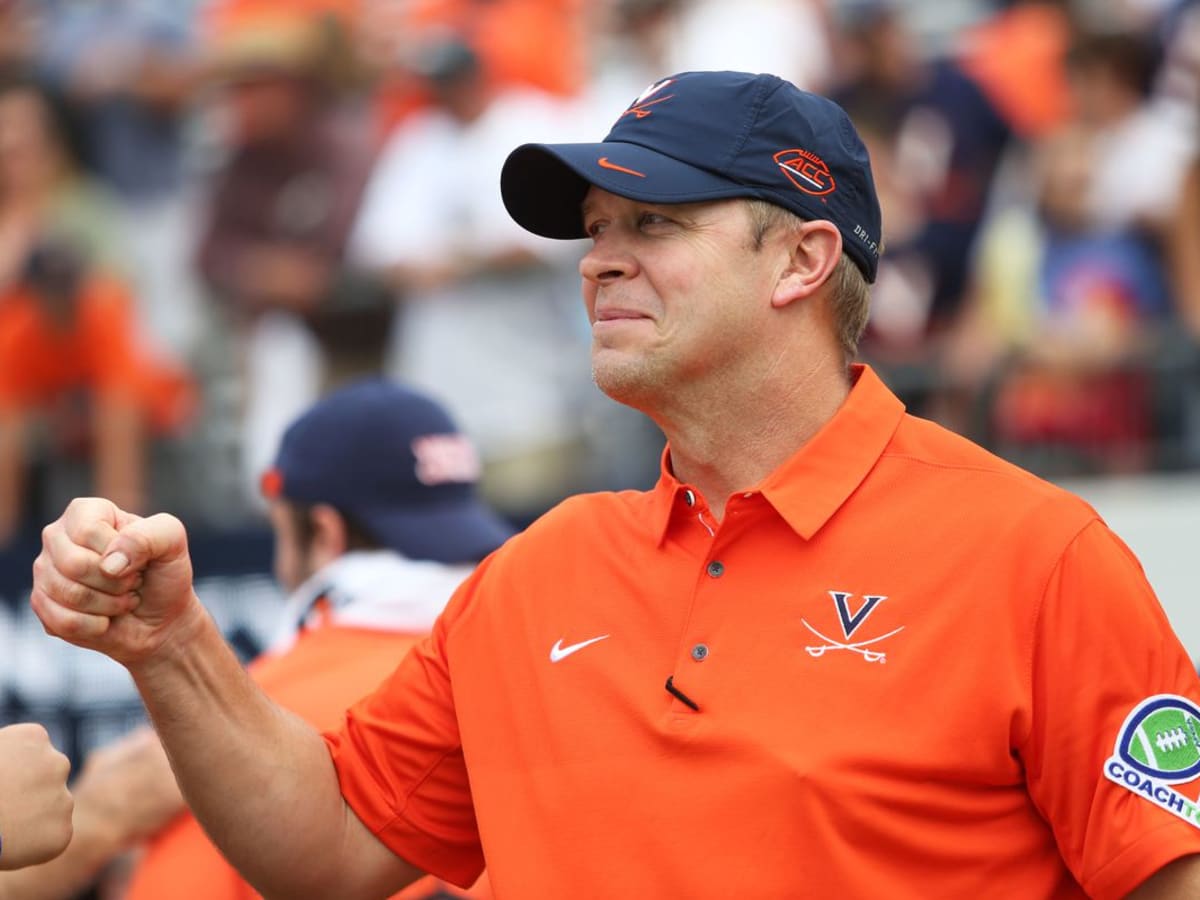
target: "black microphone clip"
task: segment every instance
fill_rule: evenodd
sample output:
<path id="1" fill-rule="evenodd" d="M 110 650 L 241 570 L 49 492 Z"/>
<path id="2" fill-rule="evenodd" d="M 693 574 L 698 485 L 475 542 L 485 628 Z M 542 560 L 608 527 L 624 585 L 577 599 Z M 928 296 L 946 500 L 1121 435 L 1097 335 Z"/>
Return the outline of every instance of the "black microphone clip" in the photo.
<path id="1" fill-rule="evenodd" d="M 673 675 L 667 678 L 665 685 L 666 691 L 693 710 L 698 712 L 700 708 L 694 701 L 673 685 Z"/>

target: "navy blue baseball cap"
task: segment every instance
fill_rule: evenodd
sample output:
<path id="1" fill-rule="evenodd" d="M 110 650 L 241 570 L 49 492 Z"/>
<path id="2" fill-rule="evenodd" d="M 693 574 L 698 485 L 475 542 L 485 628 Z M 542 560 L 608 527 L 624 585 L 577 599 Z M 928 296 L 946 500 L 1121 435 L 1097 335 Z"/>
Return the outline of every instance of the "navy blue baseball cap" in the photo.
<path id="1" fill-rule="evenodd" d="M 726 72 L 684 72 L 663 79 L 648 87 L 621 115 L 601 143 L 524 144 L 509 154 L 501 173 L 501 193 L 507 209 L 517 223 L 535 234 L 558 239 L 585 238 L 580 207 L 590 184 L 634 200 L 671 204 L 739 197 L 757 198 L 782 207 L 807 220 L 829 220 L 842 232 L 844 249 L 872 283 L 875 279 L 881 242 L 881 215 L 867 150 L 845 111 L 831 100 L 799 89 L 775 75 Z"/>
<path id="2" fill-rule="evenodd" d="M 377 541 L 410 559 L 462 564 L 481 560 L 510 537 L 514 530 L 477 497 L 480 461 L 473 445 L 457 428 L 446 411 L 427 396 L 385 379 L 361 380 L 329 393 L 290 425 L 283 436 L 273 467 L 262 477 L 262 492 L 270 499 L 282 499 L 305 504 L 328 503 L 364 527 Z"/>

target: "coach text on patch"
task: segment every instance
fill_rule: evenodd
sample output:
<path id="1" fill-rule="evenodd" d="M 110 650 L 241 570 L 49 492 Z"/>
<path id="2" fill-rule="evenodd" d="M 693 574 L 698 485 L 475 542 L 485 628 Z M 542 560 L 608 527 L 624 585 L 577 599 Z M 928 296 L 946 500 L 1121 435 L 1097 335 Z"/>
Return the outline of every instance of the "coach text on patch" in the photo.
<path id="1" fill-rule="evenodd" d="M 1200 829 L 1200 803 L 1175 789 L 1174 785 L 1192 781 L 1200 775 L 1200 708 L 1190 700 L 1179 695 L 1161 694 L 1145 699 L 1127 717 L 1118 735 L 1113 754 L 1104 764 L 1104 774 L 1108 779 Z"/>

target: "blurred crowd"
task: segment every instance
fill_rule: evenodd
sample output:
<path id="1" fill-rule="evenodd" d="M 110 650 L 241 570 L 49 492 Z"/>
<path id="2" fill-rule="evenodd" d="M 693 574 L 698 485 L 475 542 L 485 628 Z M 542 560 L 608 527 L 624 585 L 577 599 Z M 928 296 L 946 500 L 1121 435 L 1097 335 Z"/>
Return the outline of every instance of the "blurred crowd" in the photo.
<path id="1" fill-rule="evenodd" d="M 445 403 L 481 450 L 487 499 L 520 524 L 571 492 L 652 483 L 662 438 L 636 414 L 605 400 L 590 382 L 587 323 L 578 296 L 577 245 L 534 238 L 511 222 L 499 201 L 498 170 L 507 152 L 526 140 L 596 140 L 650 81 L 674 71 L 726 68 L 773 72 L 843 103 L 868 141 L 884 209 L 885 251 L 863 354 L 911 406 L 1048 475 L 1200 466 L 1200 0 L 450 0 L 0 0 L 0 546 L 52 519 L 70 495 L 98 492 L 135 511 L 169 509 L 192 523 L 224 527 L 262 519 L 258 482 L 285 425 L 314 400 L 350 379 L 375 372 L 409 382 Z"/>

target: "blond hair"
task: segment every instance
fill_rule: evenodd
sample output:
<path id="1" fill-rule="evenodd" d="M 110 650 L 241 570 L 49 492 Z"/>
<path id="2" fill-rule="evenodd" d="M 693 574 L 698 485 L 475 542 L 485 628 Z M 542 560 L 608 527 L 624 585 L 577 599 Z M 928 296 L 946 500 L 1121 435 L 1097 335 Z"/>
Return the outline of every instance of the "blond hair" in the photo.
<path id="1" fill-rule="evenodd" d="M 852 361 L 857 353 L 859 341 L 866 327 L 870 309 L 870 286 L 863 272 L 844 251 L 829 279 L 832 286 L 831 300 L 837 334 L 847 361 Z M 766 234 L 776 227 L 794 227 L 805 221 L 788 210 L 764 200 L 751 198 L 746 200 L 752 228 L 751 236 L 754 251 L 761 249 Z"/>

